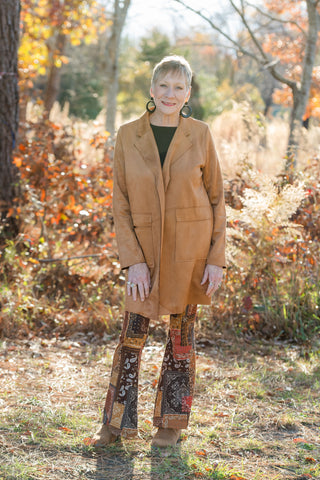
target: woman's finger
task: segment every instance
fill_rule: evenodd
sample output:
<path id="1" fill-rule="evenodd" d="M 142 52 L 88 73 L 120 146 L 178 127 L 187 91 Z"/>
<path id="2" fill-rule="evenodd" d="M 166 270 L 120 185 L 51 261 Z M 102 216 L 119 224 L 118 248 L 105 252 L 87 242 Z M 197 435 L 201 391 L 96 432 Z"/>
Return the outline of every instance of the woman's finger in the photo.
<path id="1" fill-rule="evenodd" d="M 131 283 L 131 287 L 133 299 L 135 302 L 137 299 L 137 284 L 133 283 Z"/>
<path id="2" fill-rule="evenodd" d="M 139 282 L 138 285 L 138 289 L 140 296 L 141 301 L 143 302 L 145 299 L 145 297 L 144 286 L 142 282 Z"/>
<path id="3" fill-rule="evenodd" d="M 146 299 L 149 295 L 150 289 L 150 283 L 147 281 L 146 281 L 143 283 L 145 295 Z"/>
<path id="4" fill-rule="evenodd" d="M 201 285 L 205 284 L 206 280 L 207 282 L 208 276 L 208 271 L 207 266 L 204 271 L 203 278 L 202 277 Z"/>

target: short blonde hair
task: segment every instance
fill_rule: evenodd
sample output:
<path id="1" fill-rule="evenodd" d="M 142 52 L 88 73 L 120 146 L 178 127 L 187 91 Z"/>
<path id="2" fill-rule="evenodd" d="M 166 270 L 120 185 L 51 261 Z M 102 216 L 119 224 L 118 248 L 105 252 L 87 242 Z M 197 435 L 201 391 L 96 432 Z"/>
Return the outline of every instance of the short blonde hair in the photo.
<path id="1" fill-rule="evenodd" d="M 159 77 L 164 76 L 169 72 L 180 73 L 184 75 L 186 79 L 187 87 L 191 87 L 192 75 L 192 71 L 189 63 L 184 57 L 176 55 L 165 56 L 154 68 L 151 83 L 153 87 L 159 78 Z"/>

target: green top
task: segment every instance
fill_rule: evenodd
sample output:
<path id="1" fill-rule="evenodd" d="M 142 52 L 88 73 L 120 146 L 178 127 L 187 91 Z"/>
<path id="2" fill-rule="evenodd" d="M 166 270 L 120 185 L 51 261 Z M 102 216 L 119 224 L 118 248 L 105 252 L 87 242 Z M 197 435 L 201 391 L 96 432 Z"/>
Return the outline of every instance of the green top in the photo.
<path id="1" fill-rule="evenodd" d="M 151 125 L 151 129 L 152 128 L 156 143 L 158 148 L 161 164 L 162 168 L 164 163 L 166 155 L 173 137 L 177 128 L 178 127 L 161 126 Z"/>

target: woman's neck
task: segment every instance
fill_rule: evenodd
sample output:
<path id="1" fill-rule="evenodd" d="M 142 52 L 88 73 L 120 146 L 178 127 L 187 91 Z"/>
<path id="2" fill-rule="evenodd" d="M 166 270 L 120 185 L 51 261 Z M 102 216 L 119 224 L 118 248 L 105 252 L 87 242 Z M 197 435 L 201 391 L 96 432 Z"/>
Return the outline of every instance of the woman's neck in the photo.
<path id="1" fill-rule="evenodd" d="M 180 119 L 179 114 L 177 115 L 164 115 L 159 112 L 156 111 L 150 115 L 150 122 L 152 125 L 159 126 L 176 127 L 179 125 L 179 121 Z"/>

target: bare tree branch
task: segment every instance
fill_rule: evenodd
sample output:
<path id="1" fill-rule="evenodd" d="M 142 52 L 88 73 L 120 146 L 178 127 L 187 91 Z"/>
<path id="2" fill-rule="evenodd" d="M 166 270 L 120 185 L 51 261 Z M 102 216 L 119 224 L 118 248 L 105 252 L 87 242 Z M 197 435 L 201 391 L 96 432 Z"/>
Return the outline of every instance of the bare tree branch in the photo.
<path id="1" fill-rule="evenodd" d="M 248 24 L 244 14 L 234 3 L 233 0 L 229 0 L 229 1 L 233 8 L 240 17 L 250 36 L 260 54 L 259 55 L 243 47 L 238 41 L 227 34 L 210 18 L 198 10 L 188 5 L 182 0 L 173 0 L 177 3 L 196 14 L 204 20 L 215 30 L 219 33 L 232 44 L 234 49 L 239 52 L 254 59 L 257 63 L 265 69 L 268 69 L 275 79 L 287 85 L 292 89 L 296 89 L 296 83 L 283 75 L 276 69 L 276 65 L 280 62 L 274 59 L 269 57 L 264 50 L 253 31 Z M 245 3 L 241 0 L 243 8 Z"/>
<path id="2" fill-rule="evenodd" d="M 272 21 L 278 22 L 284 24 L 290 24 L 296 26 L 301 32 L 304 36 L 305 37 L 307 37 L 307 33 L 296 21 L 290 20 L 285 20 L 278 17 L 276 17 L 270 14 L 249 2 L 247 2 L 247 5 L 252 7 L 262 15 L 268 18 Z"/>

